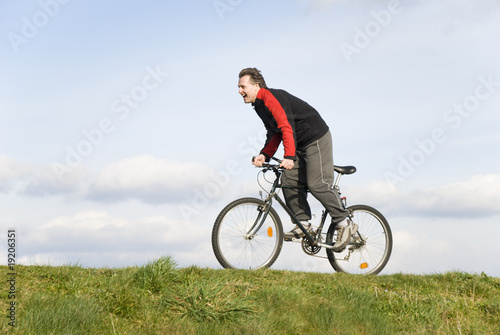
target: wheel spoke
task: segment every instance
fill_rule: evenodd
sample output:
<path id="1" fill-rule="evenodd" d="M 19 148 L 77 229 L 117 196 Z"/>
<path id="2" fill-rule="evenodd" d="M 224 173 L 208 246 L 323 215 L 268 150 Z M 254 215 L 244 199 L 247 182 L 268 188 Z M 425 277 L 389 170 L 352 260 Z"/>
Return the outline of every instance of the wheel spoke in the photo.
<path id="1" fill-rule="evenodd" d="M 221 213 L 217 219 L 212 236 L 212 240 L 213 248 L 217 258 L 223 267 L 229 268 L 250 269 L 255 269 L 263 267 L 268 267 L 272 265 L 281 251 L 282 241 L 282 230 L 281 223 L 275 211 L 271 209 L 261 228 L 250 237 L 247 235 L 257 219 L 261 213 L 259 209 L 263 204 L 262 200 L 250 198 L 245 198 L 236 201 L 228 205 Z M 268 235 L 267 229 L 270 228 L 273 233 Z"/>
<path id="2" fill-rule="evenodd" d="M 337 271 L 355 274 L 377 274 L 384 268 L 390 256 L 392 249 L 392 236 L 389 225 L 384 217 L 376 210 L 368 206 L 361 205 L 351 206 L 352 219 L 358 226 L 358 231 L 364 243 L 353 243 L 340 253 L 335 253 L 331 250 L 327 250 L 328 257 L 333 268 Z M 330 227 L 327 236 L 327 242 L 333 242 L 334 227 Z"/>

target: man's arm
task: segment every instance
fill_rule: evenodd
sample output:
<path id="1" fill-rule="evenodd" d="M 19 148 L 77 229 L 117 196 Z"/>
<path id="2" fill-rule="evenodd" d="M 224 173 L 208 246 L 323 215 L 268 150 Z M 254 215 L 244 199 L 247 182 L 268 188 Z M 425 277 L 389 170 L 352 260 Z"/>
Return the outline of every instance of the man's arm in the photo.
<path id="1" fill-rule="evenodd" d="M 272 132 L 268 130 L 266 142 L 263 149 L 261 150 L 260 154 L 264 155 L 267 161 L 271 160 L 270 159 L 274 154 L 277 150 L 282 140 L 282 138 L 281 134 L 277 133 L 272 133 Z"/>
<path id="2" fill-rule="evenodd" d="M 281 134 L 275 134 L 261 152 L 267 156 L 271 157 L 276 151 L 281 141 L 283 141 L 285 151 L 284 158 L 287 159 L 295 160 L 296 146 L 294 132 L 292 124 L 293 124 L 293 119 L 288 116 L 283 107 L 276 97 L 267 89 L 261 89 L 258 94 L 258 98 L 263 100 L 264 104 L 269 110 L 271 112 L 277 123 L 278 128 L 281 130 Z"/>

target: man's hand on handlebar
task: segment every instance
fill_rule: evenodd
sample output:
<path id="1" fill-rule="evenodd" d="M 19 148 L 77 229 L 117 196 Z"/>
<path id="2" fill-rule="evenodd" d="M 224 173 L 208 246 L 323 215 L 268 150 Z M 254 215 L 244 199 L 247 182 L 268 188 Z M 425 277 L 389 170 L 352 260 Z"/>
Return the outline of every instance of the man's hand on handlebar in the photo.
<path id="1" fill-rule="evenodd" d="M 252 159 L 252 164 L 257 167 L 262 167 L 265 162 L 266 158 L 263 154 L 259 154 L 258 156 L 254 156 Z M 282 167 L 286 169 L 292 169 L 294 165 L 294 161 L 289 159 L 284 159 L 281 161 L 275 158 L 271 158 L 273 159 L 279 162 L 280 162 L 280 167 Z"/>
<path id="2" fill-rule="evenodd" d="M 257 167 L 261 167 L 265 161 L 265 156 L 262 154 L 257 155 L 259 156 L 254 156 L 252 159 L 252 164 Z"/>
<path id="3" fill-rule="evenodd" d="M 286 159 L 286 158 L 282 160 L 280 164 L 280 167 L 284 167 L 286 169 L 292 169 L 294 165 L 294 161 L 290 159 Z"/>

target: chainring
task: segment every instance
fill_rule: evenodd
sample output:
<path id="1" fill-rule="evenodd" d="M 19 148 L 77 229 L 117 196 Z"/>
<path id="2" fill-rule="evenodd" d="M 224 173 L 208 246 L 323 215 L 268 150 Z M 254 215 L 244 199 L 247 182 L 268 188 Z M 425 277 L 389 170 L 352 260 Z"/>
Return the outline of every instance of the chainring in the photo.
<path id="1" fill-rule="evenodd" d="M 307 254 L 310 255 L 314 255 L 318 253 L 321 249 L 321 247 L 319 246 L 312 246 L 307 238 L 303 238 L 301 243 L 303 251 Z"/>

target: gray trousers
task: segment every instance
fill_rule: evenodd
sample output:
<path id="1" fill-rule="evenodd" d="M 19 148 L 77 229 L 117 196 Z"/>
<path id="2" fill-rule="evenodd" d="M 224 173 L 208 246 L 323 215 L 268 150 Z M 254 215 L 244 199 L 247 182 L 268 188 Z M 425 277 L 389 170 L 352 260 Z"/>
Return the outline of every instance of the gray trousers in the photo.
<path id="1" fill-rule="evenodd" d="M 307 201 L 307 189 L 325 208 L 331 216 L 334 223 L 337 223 L 348 217 L 348 211 L 343 208 L 339 194 L 333 187 L 334 181 L 333 158 L 333 150 L 331 133 L 328 131 L 323 137 L 302 148 L 296 150 L 297 159 L 293 168 L 289 170 L 285 170 L 282 177 L 283 191 L 286 203 L 290 209 L 300 221 L 311 220 L 311 212 L 310 207 Z M 285 186 L 300 187 L 298 188 L 288 188 Z"/>

